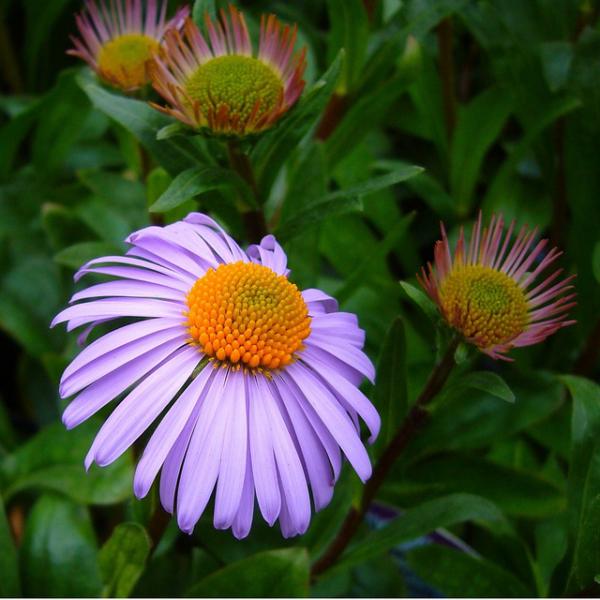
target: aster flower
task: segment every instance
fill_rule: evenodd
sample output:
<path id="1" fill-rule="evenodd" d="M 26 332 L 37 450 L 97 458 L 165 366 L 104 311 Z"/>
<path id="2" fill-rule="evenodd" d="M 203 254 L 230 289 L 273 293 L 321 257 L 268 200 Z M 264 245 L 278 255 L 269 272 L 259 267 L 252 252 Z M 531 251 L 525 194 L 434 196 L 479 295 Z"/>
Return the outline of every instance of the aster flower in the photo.
<path id="1" fill-rule="evenodd" d="M 149 83 L 147 64 L 159 50 L 165 31 L 170 27 L 180 27 L 189 13 L 188 6 L 182 7 L 171 21 L 166 21 L 167 0 L 111 0 L 110 8 L 104 0 L 88 0 L 83 11 L 75 17 L 81 38 L 72 37 L 75 48 L 67 52 L 84 60 L 107 83 L 127 91 L 135 90 Z"/>
<path id="2" fill-rule="evenodd" d="M 234 6 L 229 6 L 229 15 L 222 10 L 220 22 L 212 22 L 209 16 L 205 17 L 208 42 L 193 21 L 188 18 L 183 29 L 183 36 L 176 30 L 168 31 L 165 37 L 166 52 L 151 65 L 151 76 L 154 88 L 168 103 L 168 107 L 152 104 L 155 108 L 173 116 L 194 128 L 205 128 L 214 133 L 242 136 L 268 129 L 296 103 L 304 87 L 305 49 L 293 56 L 297 33 L 297 27 L 282 26 L 275 16 L 261 17 L 259 51 L 255 57 L 244 17 Z"/>
<path id="3" fill-rule="evenodd" d="M 546 252 L 548 240 L 542 240 L 532 247 L 537 234 L 537 227 L 531 231 L 523 225 L 511 247 L 512 236 L 515 224 L 513 220 L 503 240 L 503 216 L 492 216 L 489 226 L 482 229 L 482 214 L 473 226 L 470 242 L 467 250 L 462 227 L 453 256 L 443 223 L 441 227 L 442 240 L 436 242 L 434 253 L 434 265 L 428 264 L 428 272 L 423 268 L 418 281 L 437 305 L 444 319 L 468 341 L 493 358 L 509 360 L 505 355 L 511 348 L 536 344 L 574 321 L 567 319 L 569 309 L 575 306 L 572 282 L 575 276 L 561 278 L 562 269 L 557 270 L 534 285 L 541 275 L 563 253 L 554 248 Z"/>
<path id="4" fill-rule="evenodd" d="M 123 398 L 100 429 L 84 461 L 87 469 L 94 462 L 103 467 L 113 462 L 160 417 L 135 471 L 134 492 L 140 498 L 146 495 L 160 470 L 160 499 L 165 510 L 176 514 L 180 529 L 191 533 L 215 489 L 214 526 L 221 529 L 232 527 L 235 537 L 245 537 L 251 528 L 255 496 L 263 517 L 271 526 L 278 518 L 283 535 L 287 537 L 305 532 L 311 517 L 310 490 L 315 511 L 329 503 L 345 455 L 363 482 L 371 475 L 371 463 L 360 438 L 359 416 L 367 425 L 373 442 L 381 425 L 377 411 L 357 387 L 364 377 L 374 380 L 374 367 L 362 350 L 365 336 L 353 314 L 337 311 L 337 301 L 317 289 L 300 290 L 288 280 L 287 257 L 272 235 L 244 251 L 211 218 L 194 212 L 183 221 L 162 228 L 153 226 L 134 233 L 126 240 L 132 246 L 125 256 L 109 256 L 90 261 L 76 273 L 76 281 L 88 274 L 107 275 L 117 279 L 93 285 L 73 295 L 72 304 L 54 319 L 52 326 L 66 321 L 68 330 L 85 326 L 82 341 L 97 324 L 118 319 L 135 319 L 102 336 L 85 348 L 67 367 L 60 382 L 61 397 L 75 396 L 62 415 L 67 428 L 76 426 L 116 398 Z"/>

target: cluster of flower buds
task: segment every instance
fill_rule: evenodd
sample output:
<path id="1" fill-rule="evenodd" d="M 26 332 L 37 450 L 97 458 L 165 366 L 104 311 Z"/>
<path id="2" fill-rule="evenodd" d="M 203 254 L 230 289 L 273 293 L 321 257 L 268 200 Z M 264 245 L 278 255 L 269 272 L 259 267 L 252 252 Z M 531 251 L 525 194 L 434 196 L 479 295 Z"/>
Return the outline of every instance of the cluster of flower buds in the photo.
<path id="1" fill-rule="evenodd" d="M 271 127 L 296 103 L 304 88 L 305 50 L 295 52 L 297 28 L 281 24 L 274 15 L 261 18 L 258 51 L 254 51 L 244 16 L 233 6 L 220 12 L 220 18 L 215 21 L 205 14 L 205 34 L 192 19 L 188 6 L 181 7 L 170 21 L 166 17 L 166 1 L 118 0 L 107 6 L 103 0 L 90 0 L 81 14 L 76 17 L 81 38 L 73 38 L 74 48 L 69 53 L 84 59 L 105 82 L 128 93 L 151 84 L 167 105 L 152 103 L 155 108 L 173 116 L 192 128 L 220 135 L 242 137 L 263 131 Z"/>

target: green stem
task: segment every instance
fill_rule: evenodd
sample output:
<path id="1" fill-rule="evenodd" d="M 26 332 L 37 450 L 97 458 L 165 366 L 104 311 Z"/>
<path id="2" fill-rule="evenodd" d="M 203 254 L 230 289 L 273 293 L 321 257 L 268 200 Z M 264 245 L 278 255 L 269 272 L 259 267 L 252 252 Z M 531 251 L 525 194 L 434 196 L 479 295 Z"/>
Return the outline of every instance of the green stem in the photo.
<path id="1" fill-rule="evenodd" d="M 371 477 L 365 485 L 360 503 L 358 508 L 351 508 L 345 519 L 339 532 L 320 558 L 312 567 L 311 576 L 315 577 L 321 574 L 332 566 L 342 554 L 358 529 L 370 505 L 389 472 L 404 449 L 428 419 L 429 414 L 427 407 L 443 387 L 455 365 L 454 355 L 459 342 L 459 338 L 455 338 L 449 345 L 441 360 L 435 365 L 421 393 L 393 438 L 386 448 L 376 464 Z"/>
<path id="2" fill-rule="evenodd" d="M 261 206 L 259 191 L 252 166 L 247 154 L 242 152 L 236 140 L 229 140 L 227 144 L 228 154 L 231 167 L 248 185 L 252 191 L 258 205 Z M 267 225 L 263 209 L 255 209 L 245 210 L 241 213 L 245 228 L 247 240 L 252 243 L 258 243 L 268 232 Z"/>

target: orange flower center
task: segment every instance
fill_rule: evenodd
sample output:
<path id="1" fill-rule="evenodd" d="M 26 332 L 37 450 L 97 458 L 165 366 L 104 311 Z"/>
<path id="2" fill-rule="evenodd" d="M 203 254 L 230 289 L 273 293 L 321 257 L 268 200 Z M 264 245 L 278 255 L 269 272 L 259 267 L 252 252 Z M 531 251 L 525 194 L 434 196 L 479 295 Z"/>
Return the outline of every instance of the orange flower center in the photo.
<path id="1" fill-rule="evenodd" d="M 223 265 L 210 270 L 196 281 L 187 297 L 189 311 L 187 316 L 190 335 L 206 355 L 231 365 L 241 365 L 248 368 L 272 370 L 283 367 L 292 361 L 295 352 L 301 349 L 303 340 L 310 334 L 310 319 L 307 306 L 298 288 L 282 275 L 278 275 L 268 267 L 242 261 Z"/>
<path id="2" fill-rule="evenodd" d="M 528 307 L 525 295 L 514 279 L 502 272 L 482 265 L 470 265 L 466 266 L 456 266 L 441 284 L 439 295 L 442 309 L 448 323 L 481 348 L 485 348 L 508 342 L 524 330 L 528 321 Z"/>
<path id="3" fill-rule="evenodd" d="M 127 90 L 141 87 L 149 81 L 146 66 L 159 47 L 159 43 L 152 37 L 142 34 L 125 34 L 111 40 L 104 44 L 99 53 L 98 60 L 98 69 L 101 75 L 111 83 Z"/>

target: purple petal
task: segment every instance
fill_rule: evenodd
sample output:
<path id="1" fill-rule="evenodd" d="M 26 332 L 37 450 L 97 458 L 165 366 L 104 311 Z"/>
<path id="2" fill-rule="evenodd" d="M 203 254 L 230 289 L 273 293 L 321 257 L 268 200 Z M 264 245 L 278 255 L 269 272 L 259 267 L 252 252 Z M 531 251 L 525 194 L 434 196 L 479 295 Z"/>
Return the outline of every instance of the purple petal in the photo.
<path id="1" fill-rule="evenodd" d="M 137 466 L 134 481 L 134 493 L 139 498 L 144 497 L 148 492 L 155 478 L 172 448 L 181 435 L 193 412 L 198 410 L 210 389 L 215 370 L 207 364 L 200 372 L 176 401 L 159 424 L 149 441 Z"/>
<path id="2" fill-rule="evenodd" d="M 163 344 L 112 371 L 88 387 L 69 403 L 64 412 L 62 418 L 63 422 L 68 429 L 75 427 L 95 413 L 148 373 L 180 347 L 181 343 L 177 340 Z"/>
<path id="3" fill-rule="evenodd" d="M 148 427 L 179 391 L 185 383 L 198 363 L 200 358 L 196 348 L 188 346 L 179 350 L 165 363 L 139 384 L 116 408 L 99 431 L 86 458 L 86 469 L 95 460 L 99 466 L 105 466 L 111 463 L 123 453 Z"/>
<path id="4" fill-rule="evenodd" d="M 262 240 L 260 245 L 252 245 L 248 248 L 247 253 L 256 262 L 268 267 L 276 273 L 280 275 L 287 275 L 288 271 L 287 266 L 287 257 L 273 235 L 267 235 Z"/>
<path id="5" fill-rule="evenodd" d="M 286 426 L 283 418 L 267 383 L 263 377 L 258 377 L 257 381 L 267 418 L 271 424 L 276 462 L 280 478 L 282 494 L 282 504 L 285 496 L 285 501 L 293 528 L 298 533 L 303 533 L 307 529 L 311 515 L 310 500 L 305 475 L 290 433 Z"/>
<path id="6" fill-rule="evenodd" d="M 364 378 L 362 374 L 354 368 L 330 353 L 317 346 L 306 343 L 304 349 L 298 353 L 299 357 L 304 361 L 308 363 L 315 359 L 319 359 L 326 364 L 333 370 L 339 373 L 356 386 L 360 385 Z"/>
<path id="7" fill-rule="evenodd" d="M 164 301 L 149 299 L 140 299 L 132 300 L 124 298 L 112 298 L 87 302 L 69 307 L 60 312 L 51 323 L 51 327 L 63 322 L 77 320 L 78 326 L 100 319 L 111 317 L 117 318 L 130 317 L 162 317 L 173 318 L 179 317 L 183 320 L 183 314 L 186 309 L 185 304 L 178 302 Z M 74 328 L 69 326 L 68 330 Z"/>
<path id="8" fill-rule="evenodd" d="M 320 510 L 328 504 L 332 498 L 334 486 L 334 478 L 328 456 L 320 441 L 294 396 L 289 393 L 279 377 L 274 377 L 273 383 L 279 391 L 279 397 L 284 404 L 291 421 L 300 450 L 302 461 L 310 481 L 315 506 L 315 510 Z"/>
<path id="9" fill-rule="evenodd" d="M 179 319 L 147 319 L 119 328 L 104 335 L 80 352 L 66 368 L 61 378 L 61 382 L 65 380 L 77 371 L 91 362 L 110 352 L 112 352 L 128 343 L 144 337 L 153 333 L 175 327 L 179 326 Z"/>
<path id="10" fill-rule="evenodd" d="M 251 465 L 251 461 L 248 447 L 248 453 L 246 459 L 246 471 L 242 495 L 237 514 L 234 520 L 232 529 L 234 536 L 238 539 L 242 539 L 247 536 L 251 528 L 254 510 L 254 489 L 253 474 Z"/>
<path id="11" fill-rule="evenodd" d="M 79 280 L 83 274 L 92 270 L 91 267 L 97 265 L 113 263 L 127 265 L 131 267 L 137 267 L 165 275 L 171 279 L 176 279 L 187 283 L 191 287 L 196 279 L 193 276 L 168 268 L 162 266 L 153 262 L 129 256 L 108 256 L 94 259 L 83 265 L 74 277 L 75 281 Z"/>
<path id="12" fill-rule="evenodd" d="M 282 372 L 276 382 L 281 395 L 285 394 L 291 396 L 296 400 L 296 404 L 302 409 L 307 419 L 325 451 L 328 457 L 333 473 L 333 483 L 335 483 L 339 477 L 342 466 L 342 457 L 339 445 L 311 405 L 307 403 L 291 378 L 284 372 Z"/>
<path id="13" fill-rule="evenodd" d="M 226 402 L 231 405 L 229 409 L 229 417 L 225 430 L 215 501 L 214 518 L 214 526 L 218 529 L 225 529 L 230 527 L 238 511 L 242 494 L 246 470 L 248 426 L 247 413 L 247 402 L 245 386 L 245 372 L 232 370 L 228 377 L 226 389 L 222 400 L 223 406 Z"/>
<path id="14" fill-rule="evenodd" d="M 152 271 L 135 267 L 129 267 L 108 266 L 104 267 L 93 267 L 80 269 L 76 281 L 80 278 L 89 273 L 93 273 L 117 277 L 132 280 L 151 283 L 183 292 L 185 295 L 191 288 L 194 282 L 189 280 L 183 281 L 176 278 Z"/>
<path id="15" fill-rule="evenodd" d="M 63 398 L 74 394 L 121 366 L 155 348 L 169 341 L 178 340 L 180 346 L 186 343 L 188 339 L 184 328 L 177 326 L 155 332 L 114 349 L 90 361 L 86 360 L 81 367 L 61 380 L 60 393 Z"/>
<path id="16" fill-rule="evenodd" d="M 377 411 L 373 405 L 369 400 L 359 389 L 337 373 L 334 369 L 329 368 L 326 364 L 318 360 L 312 360 L 308 366 L 316 372 L 315 376 L 320 378 L 324 384 L 328 386 L 333 394 L 340 400 L 344 400 L 365 422 L 370 431 L 369 443 L 373 443 L 377 437 L 381 426 L 381 420 Z"/>
<path id="17" fill-rule="evenodd" d="M 281 504 L 279 486 L 272 441 L 271 423 L 267 418 L 262 399 L 255 376 L 250 376 L 248 383 L 249 405 L 249 446 L 252 462 L 253 478 L 259 507 L 264 518 L 271 527 L 279 515 Z"/>
<path id="18" fill-rule="evenodd" d="M 317 347 L 335 357 L 358 371 L 373 383 L 375 378 L 375 369 L 373 364 L 367 356 L 359 349 L 353 346 L 346 345 L 342 346 L 336 344 L 331 341 L 325 340 L 320 337 L 315 337 L 311 335 L 306 341 L 307 345 L 309 344 L 313 347 Z"/>
<path id="19" fill-rule="evenodd" d="M 365 481 L 371 476 L 371 464 L 367 453 L 349 417 L 329 390 L 315 375 L 299 361 L 290 365 L 286 371 L 296 384 L 297 388 L 305 399 L 315 410 L 325 425 L 329 430 L 361 479 Z"/>
<path id="20" fill-rule="evenodd" d="M 225 428 L 228 420 L 231 416 L 222 402 L 227 385 L 225 380 L 218 378 L 213 383 L 210 394 L 208 394 L 201 408 L 196 427 L 192 435 L 185 460 L 181 472 L 177 501 L 177 517 L 179 526 L 183 531 L 191 533 L 204 510 L 212 493 L 217 477 L 220 464 Z"/>
<path id="21" fill-rule="evenodd" d="M 338 303 L 335 299 L 318 289 L 310 288 L 302 291 L 303 298 L 308 305 L 310 314 L 321 313 L 328 313 L 337 311 L 338 307 Z"/>
<path id="22" fill-rule="evenodd" d="M 116 297 L 120 296 L 131 297 L 143 297 L 170 300 L 181 302 L 185 302 L 185 293 L 171 288 L 144 282 L 126 280 L 124 281 L 113 281 L 94 285 L 73 295 L 69 303 L 72 303 L 84 299 L 96 297 Z"/>

